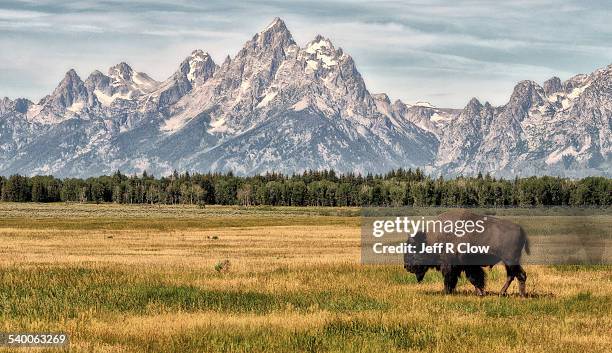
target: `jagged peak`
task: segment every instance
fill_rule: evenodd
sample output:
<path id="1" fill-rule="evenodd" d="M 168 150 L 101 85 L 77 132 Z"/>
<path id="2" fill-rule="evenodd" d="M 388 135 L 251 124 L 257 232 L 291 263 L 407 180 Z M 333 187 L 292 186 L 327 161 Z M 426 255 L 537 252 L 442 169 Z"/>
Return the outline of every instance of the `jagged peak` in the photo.
<path id="1" fill-rule="evenodd" d="M 530 97 L 530 100 L 534 100 L 539 93 L 544 93 L 543 88 L 539 84 L 534 81 L 530 80 L 525 80 L 518 82 L 515 86 L 512 94 L 510 100 L 525 97 Z"/>
<path id="2" fill-rule="evenodd" d="M 15 110 L 20 113 L 26 113 L 29 108 L 33 103 L 28 99 L 24 98 L 17 98 L 14 102 L 15 106 Z"/>
<path id="3" fill-rule="evenodd" d="M 334 66 L 347 64 L 348 65 L 354 65 L 350 56 L 345 54 L 341 48 L 336 49 L 331 41 L 319 34 L 303 48 L 303 52 L 309 57 L 322 62 L 322 66 L 326 68 L 330 68 Z"/>
<path id="4" fill-rule="evenodd" d="M 121 71 L 133 71 L 133 70 L 130 65 L 123 61 L 111 67 L 111 69 L 115 69 Z"/>
<path id="5" fill-rule="evenodd" d="M 84 83 L 74 69 L 70 69 L 66 73 L 64 77 L 51 94 L 41 99 L 38 104 L 42 105 L 45 104 L 51 104 L 57 107 L 65 108 L 69 106 L 79 99 L 86 99 L 87 94 Z"/>
<path id="6" fill-rule="evenodd" d="M 524 80 L 520 81 L 515 85 L 514 90 L 516 92 L 518 90 L 536 88 L 534 89 L 541 88 L 541 87 L 538 83 L 532 80 Z"/>
<path id="7" fill-rule="evenodd" d="M 182 63 L 182 65 L 194 65 L 195 63 L 202 62 L 216 66 L 212 58 L 208 52 L 204 52 L 204 51 L 200 49 L 195 49 Z"/>
<path id="8" fill-rule="evenodd" d="M 95 81 L 105 80 L 109 80 L 110 78 L 99 70 L 94 70 L 94 71 L 90 73 L 85 82 L 87 83 L 85 84 Z"/>
<path id="9" fill-rule="evenodd" d="M 295 43 L 293 40 L 292 36 L 285 24 L 280 18 L 276 17 L 266 28 L 254 36 L 252 41 L 256 41 L 260 46 L 262 45 L 279 44 L 284 47 L 288 46 Z"/>
<path id="10" fill-rule="evenodd" d="M 231 63 L 231 59 L 230 55 L 227 55 L 224 60 L 222 64 L 223 65 L 229 65 Z"/>
<path id="11" fill-rule="evenodd" d="M 190 56 L 192 58 L 199 58 L 205 60 L 213 60 L 208 52 L 205 52 L 201 49 L 196 49 L 194 50 L 193 50 Z"/>
<path id="12" fill-rule="evenodd" d="M 512 117 L 521 121 L 527 116 L 528 112 L 532 107 L 537 106 L 543 103 L 545 94 L 544 89 L 535 82 L 530 80 L 522 80 L 514 88 L 513 92 L 508 102 L 505 107 L 509 117 Z"/>
<path id="13" fill-rule="evenodd" d="M 546 82 L 557 82 L 561 83 L 561 79 L 559 77 L 555 76 L 554 76 L 550 78 L 543 83 L 546 84 Z"/>
<path id="14" fill-rule="evenodd" d="M 79 82 L 82 80 L 81 79 L 75 70 L 71 68 L 71 69 L 67 71 L 63 79 L 60 84 L 60 85 L 63 83 L 75 82 Z"/>
<path id="15" fill-rule="evenodd" d="M 78 77 L 78 75 L 75 69 L 73 68 L 69 69 L 66 73 L 66 76 L 69 76 L 74 77 L 74 76 Z"/>
<path id="16" fill-rule="evenodd" d="M 549 95 L 558 92 L 562 90 L 562 83 L 559 77 L 554 76 L 543 83 L 543 87 L 546 94 Z"/>
<path id="17" fill-rule="evenodd" d="M 114 77 L 112 78 L 128 81 L 130 81 L 134 72 L 132 68 L 126 63 L 124 62 L 120 62 L 120 63 L 111 67 L 108 72 L 109 76 Z"/>
<path id="18" fill-rule="evenodd" d="M 5 98 L 0 99 L 0 117 L 7 111 L 8 111 L 12 108 L 13 102 L 7 97 L 3 97 Z"/>
<path id="19" fill-rule="evenodd" d="M 466 109 L 471 110 L 479 110 L 482 108 L 482 104 L 481 103 L 476 97 L 472 97 L 468 103 L 466 107 Z"/>
<path id="20" fill-rule="evenodd" d="M 382 101 L 388 104 L 392 104 L 391 103 L 389 96 L 385 93 L 375 93 L 370 95 L 376 100 L 381 101 Z"/>
<path id="21" fill-rule="evenodd" d="M 320 34 L 317 34 L 313 40 L 313 42 L 317 42 L 323 40 L 327 39 L 326 38 Z"/>
<path id="22" fill-rule="evenodd" d="M 322 51 L 326 49 L 330 50 L 334 50 L 334 47 L 332 42 L 327 38 L 326 38 L 319 34 L 317 34 L 314 39 L 307 44 L 305 50 L 310 53 L 314 53 Z"/>
<path id="23" fill-rule="evenodd" d="M 90 75 L 91 76 L 106 76 L 106 75 L 102 73 L 102 72 L 98 70 L 94 70 Z"/>
<path id="24" fill-rule="evenodd" d="M 77 86 L 83 83 L 83 82 L 80 77 L 74 69 L 69 69 L 71 70 L 67 71 L 62 80 L 54 90 L 54 94 L 58 92 L 59 90 L 63 90 L 67 87 L 72 87 Z"/>
<path id="25" fill-rule="evenodd" d="M 405 114 L 404 113 L 408 108 L 408 107 L 404 102 L 399 99 L 396 99 L 391 106 L 393 110 L 397 112 L 401 115 Z"/>
<path id="26" fill-rule="evenodd" d="M 201 77 L 205 80 L 209 78 L 217 68 L 217 66 L 212 59 L 208 52 L 205 52 L 200 49 L 195 49 L 181 64 L 179 70 L 175 75 L 184 76 L 192 83 Z"/>
<path id="27" fill-rule="evenodd" d="M 283 31 L 287 31 L 287 28 L 285 23 L 281 18 L 277 17 L 275 17 L 270 24 L 269 24 L 259 33 L 274 32 Z"/>

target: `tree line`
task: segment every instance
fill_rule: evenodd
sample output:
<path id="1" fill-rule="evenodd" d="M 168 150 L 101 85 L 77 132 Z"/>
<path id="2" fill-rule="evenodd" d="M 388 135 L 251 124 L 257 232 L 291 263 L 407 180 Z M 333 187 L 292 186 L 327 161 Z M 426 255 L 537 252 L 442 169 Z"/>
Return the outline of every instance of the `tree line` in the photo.
<path id="1" fill-rule="evenodd" d="M 502 179 L 480 174 L 476 177 L 436 178 L 425 175 L 420 169 L 397 169 L 384 174 L 338 174 L 333 171 L 308 171 L 301 174 L 287 175 L 276 173 L 242 177 L 229 173 L 190 174 L 174 172 L 171 176 L 157 178 L 146 173 L 128 176 L 118 171 L 112 175 L 86 178 L 69 178 L 61 179 L 51 176 L 29 176 L 15 175 L 0 178 L 0 197 L 1 201 L 24 202 L 76 202 L 138 204 L 258 205 L 287 206 L 406 206 L 487 207 L 577 206 L 604 207 L 612 205 L 612 179 L 604 177 L 586 177 L 582 179 L 571 179 L 549 176 Z"/>

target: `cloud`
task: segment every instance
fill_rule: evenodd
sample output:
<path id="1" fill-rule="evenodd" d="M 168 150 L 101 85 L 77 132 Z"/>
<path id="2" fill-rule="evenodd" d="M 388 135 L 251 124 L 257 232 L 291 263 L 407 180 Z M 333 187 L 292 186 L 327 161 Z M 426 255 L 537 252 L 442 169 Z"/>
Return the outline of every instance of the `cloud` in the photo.
<path id="1" fill-rule="evenodd" d="M 21 20 L 39 18 L 47 15 L 44 13 L 34 11 L 20 10 L 0 9 L 0 21 Z"/>

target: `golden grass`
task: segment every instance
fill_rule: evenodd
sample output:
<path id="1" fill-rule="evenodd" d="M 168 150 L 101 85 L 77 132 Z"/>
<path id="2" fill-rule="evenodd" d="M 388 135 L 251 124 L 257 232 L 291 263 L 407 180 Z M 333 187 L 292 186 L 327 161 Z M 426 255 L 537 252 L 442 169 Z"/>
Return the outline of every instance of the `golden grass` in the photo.
<path id="1" fill-rule="evenodd" d="M 442 296 L 441 275 L 431 271 L 420 285 L 399 266 L 360 266 L 358 209 L 279 208 L 191 207 L 152 206 L 0 204 L 0 331 L 67 331 L 71 339 L 70 351 L 80 352 L 323 352 L 607 352 L 612 344 L 612 267 L 574 267 L 527 266 L 529 298 L 487 296 L 482 298 L 475 297 L 469 284 L 461 280 L 458 295 Z M 504 271 L 499 266 L 488 272 L 488 290 L 498 291 L 504 282 Z M 215 264 L 226 259 L 231 260 L 228 273 L 215 272 Z"/>

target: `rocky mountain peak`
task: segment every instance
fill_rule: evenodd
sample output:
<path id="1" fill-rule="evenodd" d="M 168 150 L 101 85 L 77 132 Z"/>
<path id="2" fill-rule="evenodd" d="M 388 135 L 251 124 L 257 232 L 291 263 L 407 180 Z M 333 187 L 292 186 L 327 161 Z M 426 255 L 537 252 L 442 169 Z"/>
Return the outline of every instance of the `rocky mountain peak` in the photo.
<path id="1" fill-rule="evenodd" d="M 13 101 L 8 98 L 9 97 L 5 97 L 0 100 L 0 115 L 2 115 L 11 110 L 13 105 Z"/>
<path id="2" fill-rule="evenodd" d="M 214 73 L 217 67 L 209 54 L 200 49 L 197 49 L 192 52 L 190 56 L 185 59 L 182 63 L 179 70 L 187 79 L 192 84 L 198 81 L 202 82 L 208 80 Z"/>
<path id="3" fill-rule="evenodd" d="M 103 99 L 110 102 L 116 98 L 112 97 L 116 95 L 123 99 L 132 99 L 145 93 L 149 93 L 157 87 L 159 83 L 144 73 L 133 70 L 131 66 L 124 62 L 118 64 L 109 68 L 108 73 L 110 80 L 111 87 L 110 92 L 111 97 L 106 97 Z"/>
<path id="4" fill-rule="evenodd" d="M 480 114 L 480 111 L 483 107 L 481 103 L 477 98 L 474 97 L 470 99 L 470 100 L 466 106 L 465 109 L 470 115 L 476 115 Z"/>
<path id="5" fill-rule="evenodd" d="M 204 90 L 203 94 L 206 98 L 208 105 L 214 101 L 225 102 L 233 106 L 228 110 L 245 112 L 250 111 L 261 103 L 263 98 L 273 82 L 274 78 L 282 64 L 286 61 L 289 49 L 297 47 L 290 33 L 282 20 L 277 18 L 262 31 L 254 35 L 232 59 L 226 59 L 222 66 L 215 70 L 215 77 L 219 78 L 209 90 Z M 219 121 L 226 121 L 224 117 Z"/>
<path id="6" fill-rule="evenodd" d="M 313 40 L 309 42 L 306 46 L 306 50 L 309 52 L 314 53 L 321 50 L 322 49 L 333 49 L 333 45 L 330 39 L 326 38 L 319 34 L 317 34 Z"/>
<path id="7" fill-rule="evenodd" d="M 388 104 L 390 105 L 391 103 L 390 99 L 387 94 L 383 93 L 378 93 L 376 94 L 372 94 L 372 97 L 375 99 L 373 100 L 384 102 L 382 103 Z M 398 101 L 400 100 L 396 100 L 396 104 Z"/>
<path id="8" fill-rule="evenodd" d="M 556 76 L 551 78 L 544 82 L 543 87 L 544 91 L 547 96 L 549 96 L 554 93 L 560 92 L 563 89 L 561 80 L 557 77 Z"/>
<path id="9" fill-rule="evenodd" d="M 111 67 L 108 71 L 108 75 L 116 81 L 131 81 L 134 71 L 127 63 L 123 62 Z"/>
<path id="10" fill-rule="evenodd" d="M 69 69 L 71 70 L 67 71 L 62 81 L 60 82 L 59 87 L 63 87 L 79 85 L 83 83 L 81 79 L 77 73 L 74 69 Z"/>
<path id="11" fill-rule="evenodd" d="M 291 34 L 283 21 L 277 17 L 262 31 L 255 35 L 251 41 L 249 41 L 245 47 L 250 47 L 254 49 L 274 50 L 278 48 L 285 48 L 295 43 Z"/>
<path id="12" fill-rule="evenodd" d="M 579 88 L 583 86 L 588 82 L 589 76 L 583 74 L 579 74 L 574 76 L 563 82 L 563 91 L 566 93 L 571 94 L 574 89 Z"/>
<path id="13" fill-rule="evenodd" d="M 187 94 L 192 91 L 194 87 L 203 84 L 211 78 L 218 67 L 214 62 L 209 54 L 200 49 L 196 49 L 181 63 L 178 70 L 169 78 L 157 87 L 155 94 L 158 100 L 157 108 L 167 106 L 175 103 Z"/>
<path id="14" fill-rule="evenodd" d="M 33 104 L 29 99 L 21 98 L 17 98 L 14 102 L 14 109 L 18 112 L 24 114 L 26 113 L 30 106 L 34 105 Z"/>
<path id="15" fill-rule="evenodd" d="M 208 52 L 205 52 L 201 49 L 196 49 L 194 50 L 193 50 L 189 58 L 193 60 L 200 60 L 202 61 L 208 59 L 206 58 L 210 58 L 210 56 Z"/>
<path id="16" fill-rule="evenodd" d="M 312 41 L 307 44 L 304 50 L 305 53 L 309 54 L 307 61 L 308 66 L 315 70 L 319 68 L 330 69 L 336 67 L 338 67 L 343 55 L 343 51 L 336 49 L 330 40 L 318 34 Z"/>
<path id="17" fill-rule="evenodd" d="M 86 81 L 90 79 L 94 80 L 97 79 L 104 77 L 108 77 L 108 76 L 104 74 L 100 71 L 98 70 L 94 70 L 90 75 Z"/>
<path id="18" fill-rule="evenodd" d="M 507 108 L 512 115 L 520 121 L 525 117 L 530 108 L 542 104 L 544 101 L 544 89 L 535 82 L 530 80 L 525 80 L 520 82 L 516 85 L 508 103 Z"/>
<path id="19" fill-rule="evenodd" d="M 85 85 L 89 92 L 93 92 L 97 90 L 104 92 L 107 94 L 112 95 L 110 87 L 111 82 L 111 78 L 98 70 L 94 70 L 90 75 L 85 81 Z"/>
<path id="20" fill-rule="evenodd" d="M 61 111 L 73 107 L 73 105 L 78 104 L 84 105 L 91 102 L 89 93 L 84 85 L 84 83 L 74 69 L 70 69 L 52 93 L 52 94 L 44 98 L 39 104 L 49 107 L 57 111 Z"/>
<path id="21" fill-rule="evenodd" d="M 393 103 L 393 107 L 404 107 L 406 106 L 404 102 L 402 100 L 398 99 L 396 99 Z"/>
<path id="22" fill-rule="evenodd" d="M 258 34 L 280 34 L 284 36 L 287 35 L 290 37 L 291 35 L 284 21 L 278 17 L 275 17 L 270 24 L 269 24 Z"/>

